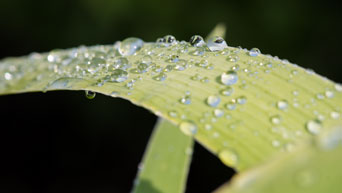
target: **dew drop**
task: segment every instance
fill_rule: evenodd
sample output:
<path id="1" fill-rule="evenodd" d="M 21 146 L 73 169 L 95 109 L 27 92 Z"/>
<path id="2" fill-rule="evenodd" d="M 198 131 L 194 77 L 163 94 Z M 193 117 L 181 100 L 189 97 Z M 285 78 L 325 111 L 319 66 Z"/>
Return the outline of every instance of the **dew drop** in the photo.
<path id="1" fill-rule="evenodd" d="M 318 120 L 311 120 L 307 122 L 306 125 L 306 129 L 310 134 L 315 135 L 319 134 L 320 131 L 322 126 L 320 121 Z"/>
<path id="2" fill-rule="evenodd" d="M 193 122 L 189 121 L 182 121 L 179 126 L 180 130 L 186 135 L 191 136 L 195 135 L 197 132 L 197 127 Z"/>
<path id="3" fill-rule="evenodd" d="M 340 118 L 340 114 L 338 112 L 334 111 L 330 113 L 331 118 L 335 119 L 339 119 Z"/>
<path id="4" fill-rule="evenodd" d="M 195 47 L 201 47 L 205 45 L 204 39 L 200 36 L 199 35 L 195 35 L 191 37 L 189 41 L 190 44 Z"/>
<path id="5" fill-rule="evenodd" d="M 86 98 L 90 99 L 94 99 L 96 95 L 96 92 L 94 92 L 86 90 L 85 93 Z"/>
<path id="6" fill-rule="evenodd" d="M 176 39 L 174 36 L 170 35 L 166 35 L 165 37 L 164 35 L 165 42 L 171 44 L 175 44 L 176 42 L 177 44 Z"/>
<path id="7" fill-rule="evenodd" d="M 330 90 L 328 90 L 325 92 L 325 96 L 328 98 L 333 98 L 334 96 L 334 92 Z"/>
<path id="8" fill-rule="evenodd" d="M 112 82 L 116 82 L 118 83 L 126 81 L 128 77 L 128 73 L 126 71 L 119 69 L 115 69 L 110 76 L 110 81 Z"/>
<path id="9" fill-rule="evenodd" d="M 229 87 L 226 88 L 220 91 L 221 94 L 225 96 L 229 96 L 232 95 L 233 91 L 233 88 Z"/>
<path id="10" fill-rule="evenodd" d="M 237 98 L 237 103 L 240 104 L 245 104 L 247 102 L 247 98 L 245 96 L 241 96 Z"/>
<path id="11" fill-rule="evenodd" d="M 335 88 L 338 92 L 342 92 L 342 85 L 340 84 L 335 84 Z"/>
<path id="12" fill-rule="evenodd" d="M 222 73 L 221 78 L 221 82 L 225 85 L 229 85 L 227 86 L 235 84 L 238 80 L 238 76 L 236 72 L 234 71 L 230 71 Z"/>
<path id="13" fill-rule="evenodd" d="M 169 113 L 169 116 L 173 117 L 177 117 L 178 115 L 179 114 L 175 111 L 169 111 L 168 115 Z"/>
<path id="14" fill-rule="evenodd" d="M 141 59 L 141 63 L 143 63 L 149 65 L 150 65 L 152 61 L 152 57 L 148 55 L 147 55 L 143 56 L 143 58 Z"/>
<path id="15" fill-rule="evenodd" d="M 226 48 L 228 48 L 228 47 L 225 41 L 222 37 L 215 36 L 215 37 L 210 38 L 207 43 L 207 47 L 208 47 L 210 51 L 220 51 Z"/>
<path id="16" fill-rule="evenodd" d="M 239 60 L 239 56 L 236 54 L 230 54 L 227 58 L 228 61 L 231 62 L 237 62 Z"/>
<path id="17" fill-rule="evenodd" d="M 207 104 L 212 107 L 217 107 L 219 104 L 221 100 L 220 97 L 219 97 L 215 95 L 212 95 L 208 97 L 207 100 Z"/>
<path id="18" fill-rule="evenodd" d="M 4 74 L 4 78 L 7 80 L 12 80 L 13 76 L 11 73 L 7 72 Z"/>
<path id="19" fill-rule="evenodd" d="M 165 81 L 167 77 L 168 76 L 164 73 L 162 72 L 160 73 L 156 76 L 153 77 L 154 80 L 161 81 Z"/>
<path id="20" fill-rule="evenodd" d="M 287 109 L 288 105 L 288 102 L 285 100 L 281 100 L 279 101 L 278 101 L 276 105 L 278 106 L 276 107 L 280 110 L 284 110 Z"/>
<path id="21" fill-rule="evenodd" d="M 144 43 L 141 39 L 132 37 L 130 38 L 128 38 L 122 41 L 118 50 L 121 55 L 123 56 L 127 56 L 135 54 L 135 53 L 141 49 Z"/>
<path id="22" fill-rule="evenodd" d="M 249 56 L 255 57 L 259 55 L 261 53 L 259 49 L 257 48 L 253 48 L 248 52 Z"/>
<path id="23" fill-rule="evenodd" d="M 217 117 L 222 117 L 224 115 L 224 111 L 221 109 L 215 109 L 214 111 L 214 115 Z"/>
<path id="24" fill-rule="evenodd" d="M 188 95 L 185 96 L 180 99 L 180 103 L 187 105 L 191 104 L 191 97 Z"/>
<path id="25" fill-rule="evenodd" d="M 276 124 L 280 124 L 282 119 L 280 116 L 281 115 L 273 115 L 275 116 L 271 116 L 270 119 L 271 123 Z"/>
<path id="26" fill-rule="evenodd" d="M 225 149 L 221 151 L 218 154 L 218 156 L 223 163 L 229 166 L 236 166 L 238 163 L 238 156 L 235 152 L 235 151 L 229 149 Z"/>
<path id="27" fill-rule="evenodd" d="M 235 110 L 236 108 L 236 103 L 233 101 L 228 102 L 225 106 L 227 108 L 225 109 L 231 110 Z"/>

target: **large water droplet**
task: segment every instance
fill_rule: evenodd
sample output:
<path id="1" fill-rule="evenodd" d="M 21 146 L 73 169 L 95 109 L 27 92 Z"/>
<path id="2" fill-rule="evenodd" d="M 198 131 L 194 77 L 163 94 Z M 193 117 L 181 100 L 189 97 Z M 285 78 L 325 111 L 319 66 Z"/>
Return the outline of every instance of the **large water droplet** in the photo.
<path id="1" fill-rule="evenodd" d="M 217 107 L 219 104 L 221 100 L 220 97 L 219 97 L 215 95 L 212 95 L 208 97 L 207 100 L 207 104 L 212 107 Z"/>
<path id="2" fill-rule="evenodd" d="M 88 91 L 89 90 L 85 91 L 85 94 L 86 98 L 90 99 L 94 99 L 96 95 L 96 92 Z"/>
<path id="3" fill-rule="evenodd" d="M 306 124 L 306 128 L 309 133 L 313 135 L 315 135 L 319 134 L 320 131 L 322 126 L 320 121 L 318 120 L 309 120 Z"/>
<path id="4" fill-rule="evenodd" d="M 191 37 L 189 41 L 190 44 L 195 47 L 201 47 L 205 45 L 204 39 L 200 36 L 199 35 L 195 35 Z"/>
<path id="5" fill-rule="evenodd" d="M 182 121 L 179 126 L 180 130 L 185 134 L 189 136 L 192 136 L 196 134 L 197 132 L 197 127 L 193 122 L 189 121 Z"/>
<path id="6" fill-rule="evenodd" d="M 236 166 L 238 163 L 238 156 L 235 151 L 229 149 L 225 149 L 221 151 L 218 154 L 218 156 L 223 163 L 229 166 Z"/>
<path id="7" fill-rule="evenodd" d="M 236 72 L 234 71 L 230 71 L 222 73 L 221 78 L 221 82 L 225 85 L 231 85 L 235 84 L 238 80 L 238 76 Z"/>
<path id="8" fill-rule="evenodd" d="M 141 39 L 132 37 L 133 38 L 128 38 L 122 41 L 118 50 L 121 55 L 123 56 L 127 56 L 135 54 L 137 51 L 141 49 L 144 43 Z"/>
<path id="9" fill-rule="evenodd" d="M 216 36 L 211 38 L 210 38 L 207 43 L 207 47 L 208 47 L 210 51 L 220 51 L 226 48 L 228 48 L 228 47 L 224 39 L 220 37 Z"/>

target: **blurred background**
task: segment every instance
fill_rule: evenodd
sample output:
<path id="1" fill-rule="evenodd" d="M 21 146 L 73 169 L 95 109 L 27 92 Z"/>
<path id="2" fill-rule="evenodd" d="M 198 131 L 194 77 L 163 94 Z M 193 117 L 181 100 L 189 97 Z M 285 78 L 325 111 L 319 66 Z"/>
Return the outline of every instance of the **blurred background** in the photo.
<path id="1" fill-rule="evenodd" d="M 146 41 L 154 41 L 159 37 L 170 34 L 181 40 L 187 40 L 194 34 L 205 36 L 220 21 L 227 25 L 227 43 L 231 46 L 241 46 L 248 49 L 257 47 L 264 53 L 285 58 L 306 68 L 310 68 L 334 81 L 342 82 L 341 69 L 341 20 L 342 16 L 341 5 L 333 1 L 287 0 L 289 1 L 265 0 L 254 1 L 184 0 L 163 1 L 153 0 L 57 0 L 53 1 L 43 0 L 0 0 L 0 36 L 1 48 L 0 57 L 27 55 L 32 52 L 45 52 L 57 48 L 68 48 L 83 45 L 110 44 L 130 36 L 139 37 Z M 19 193 L 24 192 L 130 192 L 137 169 L 156 119 L 154 115 L 123 100 L 103 96 L 99 94 L 92 100 L 85 99 L 83 92 L 60 91 L 44 93 L 32 93 L 9 96 L 0 96 L 0 154 L 0 192 L 5 193 L 14 192 Z M 187 193 L 210 192 L 223 183 L 229 180 L 234 173 L 232 169 L 226 167 L 214 156 L 202 147 L 196 144 L 187 187 Z"/>

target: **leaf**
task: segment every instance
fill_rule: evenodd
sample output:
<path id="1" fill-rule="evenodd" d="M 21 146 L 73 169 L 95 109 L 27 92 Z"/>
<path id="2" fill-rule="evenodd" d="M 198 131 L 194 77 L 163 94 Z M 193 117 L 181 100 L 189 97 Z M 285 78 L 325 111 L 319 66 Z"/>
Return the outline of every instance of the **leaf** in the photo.
<path id="1" fill-rule="evenodd" d="M 323 133 L 314 139 L 309 139 L 308 143 L 303 143 L 292 152 L 283 154 L 269 161 L 261 166 L 255 168 L 237 175 L 232 182 L 218 189 L 215 193 L 262 193 L 266 192 L 279 193 L 304 193 L 302 192 L 319 193 L 326 192 L 333 193 L 337 193 L 341 192 L 341 188 L 342 168 L 340 163 L 342 162 L 342 133 L 341 120 L 336 126 L 327 127 Z"/>
<path id="2" fill-rule="evenodd" d="M 0 94 L 9 94 L 25 92 L 58 90 L 62 89 L 73 90 L 88 90 L 112 96 L 125 98 L 137 105 L 149 109 L 157 115 L 179 126 L 183 132 L 189 135 L 194 135 L 195 139 L 215 154 L 227 165 L 242 171 L 260 164 L 274 156 L 279 152 L 287 151 L 299 141 L 311 138 L 319 133 L 322 127 L 335 119 L 340 119 L 342 100 L 342 86 L 287 61 L 259 53 L 256 49 L 251 50 L 229 47 L 220 51 L 213 52 L 204 47 L 193 47 L 189 43 L 172 41 L 172 36 L 165 37 L 170 43 L 143 43 L 139 40 L 130 38 L 112 45 L 74 48 L 65 50 L 55 50 L 49 53 L 39 54 L 35 53 L 26 57 L 5 59 L 0 62 Z"/>
<path id="3" fill-rule="evenodd" d="M 177 127 L 165 120 L 159 120 L 152 135 L 143 159 L 143 164 L 140 169 L 133 193 L 180 193 L 184 192 L 193 148 L 193 142 L 192 138 L 183 134 Z"/>

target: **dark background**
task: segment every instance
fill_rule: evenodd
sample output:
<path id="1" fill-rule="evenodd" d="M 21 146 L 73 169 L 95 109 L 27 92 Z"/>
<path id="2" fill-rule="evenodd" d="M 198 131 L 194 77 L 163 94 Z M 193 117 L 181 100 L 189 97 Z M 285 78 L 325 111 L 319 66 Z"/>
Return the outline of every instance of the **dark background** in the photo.
<path id="1" fill-rule="evenodd" d="M 25 55 L 31 52 L 44 52 L 57 48 L 67 48 L 81 45 L 110 44 L 130 36 L 140 37 L 146 41 L 153 41 L 158 37 L 170 34 L 181 40 L 187 40 L 194 34 L 206 35 L 218 22 L 224 22 L 228 27 L 226 40 L 229 45 L 247 48 L 258 47 L 262 52 L 285 58 L 306 68 L 310 68 L 334 81 L 342 82 L 340 56 L 342 52 L 341 6 L 333 1 L 290 0 L 286 1 L 267 0 L 251 1 L 230 1 L 174 0 L 169 2 L 153 0 L 138 0 L 134 1 L 122 0 L 61 0 L 57 1 L 39 0 L 0 0 L 0 37 L 1 47 L 0 58 Z M 129 192 L 131 188 L 140 160 L 156 119 L 154 115 L 123 100 L 98 95 L 92 100 L 85 99 L 83 92 L 61 92 L 32 93 L 0 97 L 0 192 L 118 192 Z M 196 146 L 188 183 L 187 193 L 209 192 L 230 178 L 234 171 L 224 166 L 216 157 L 197 144 Z"/>

